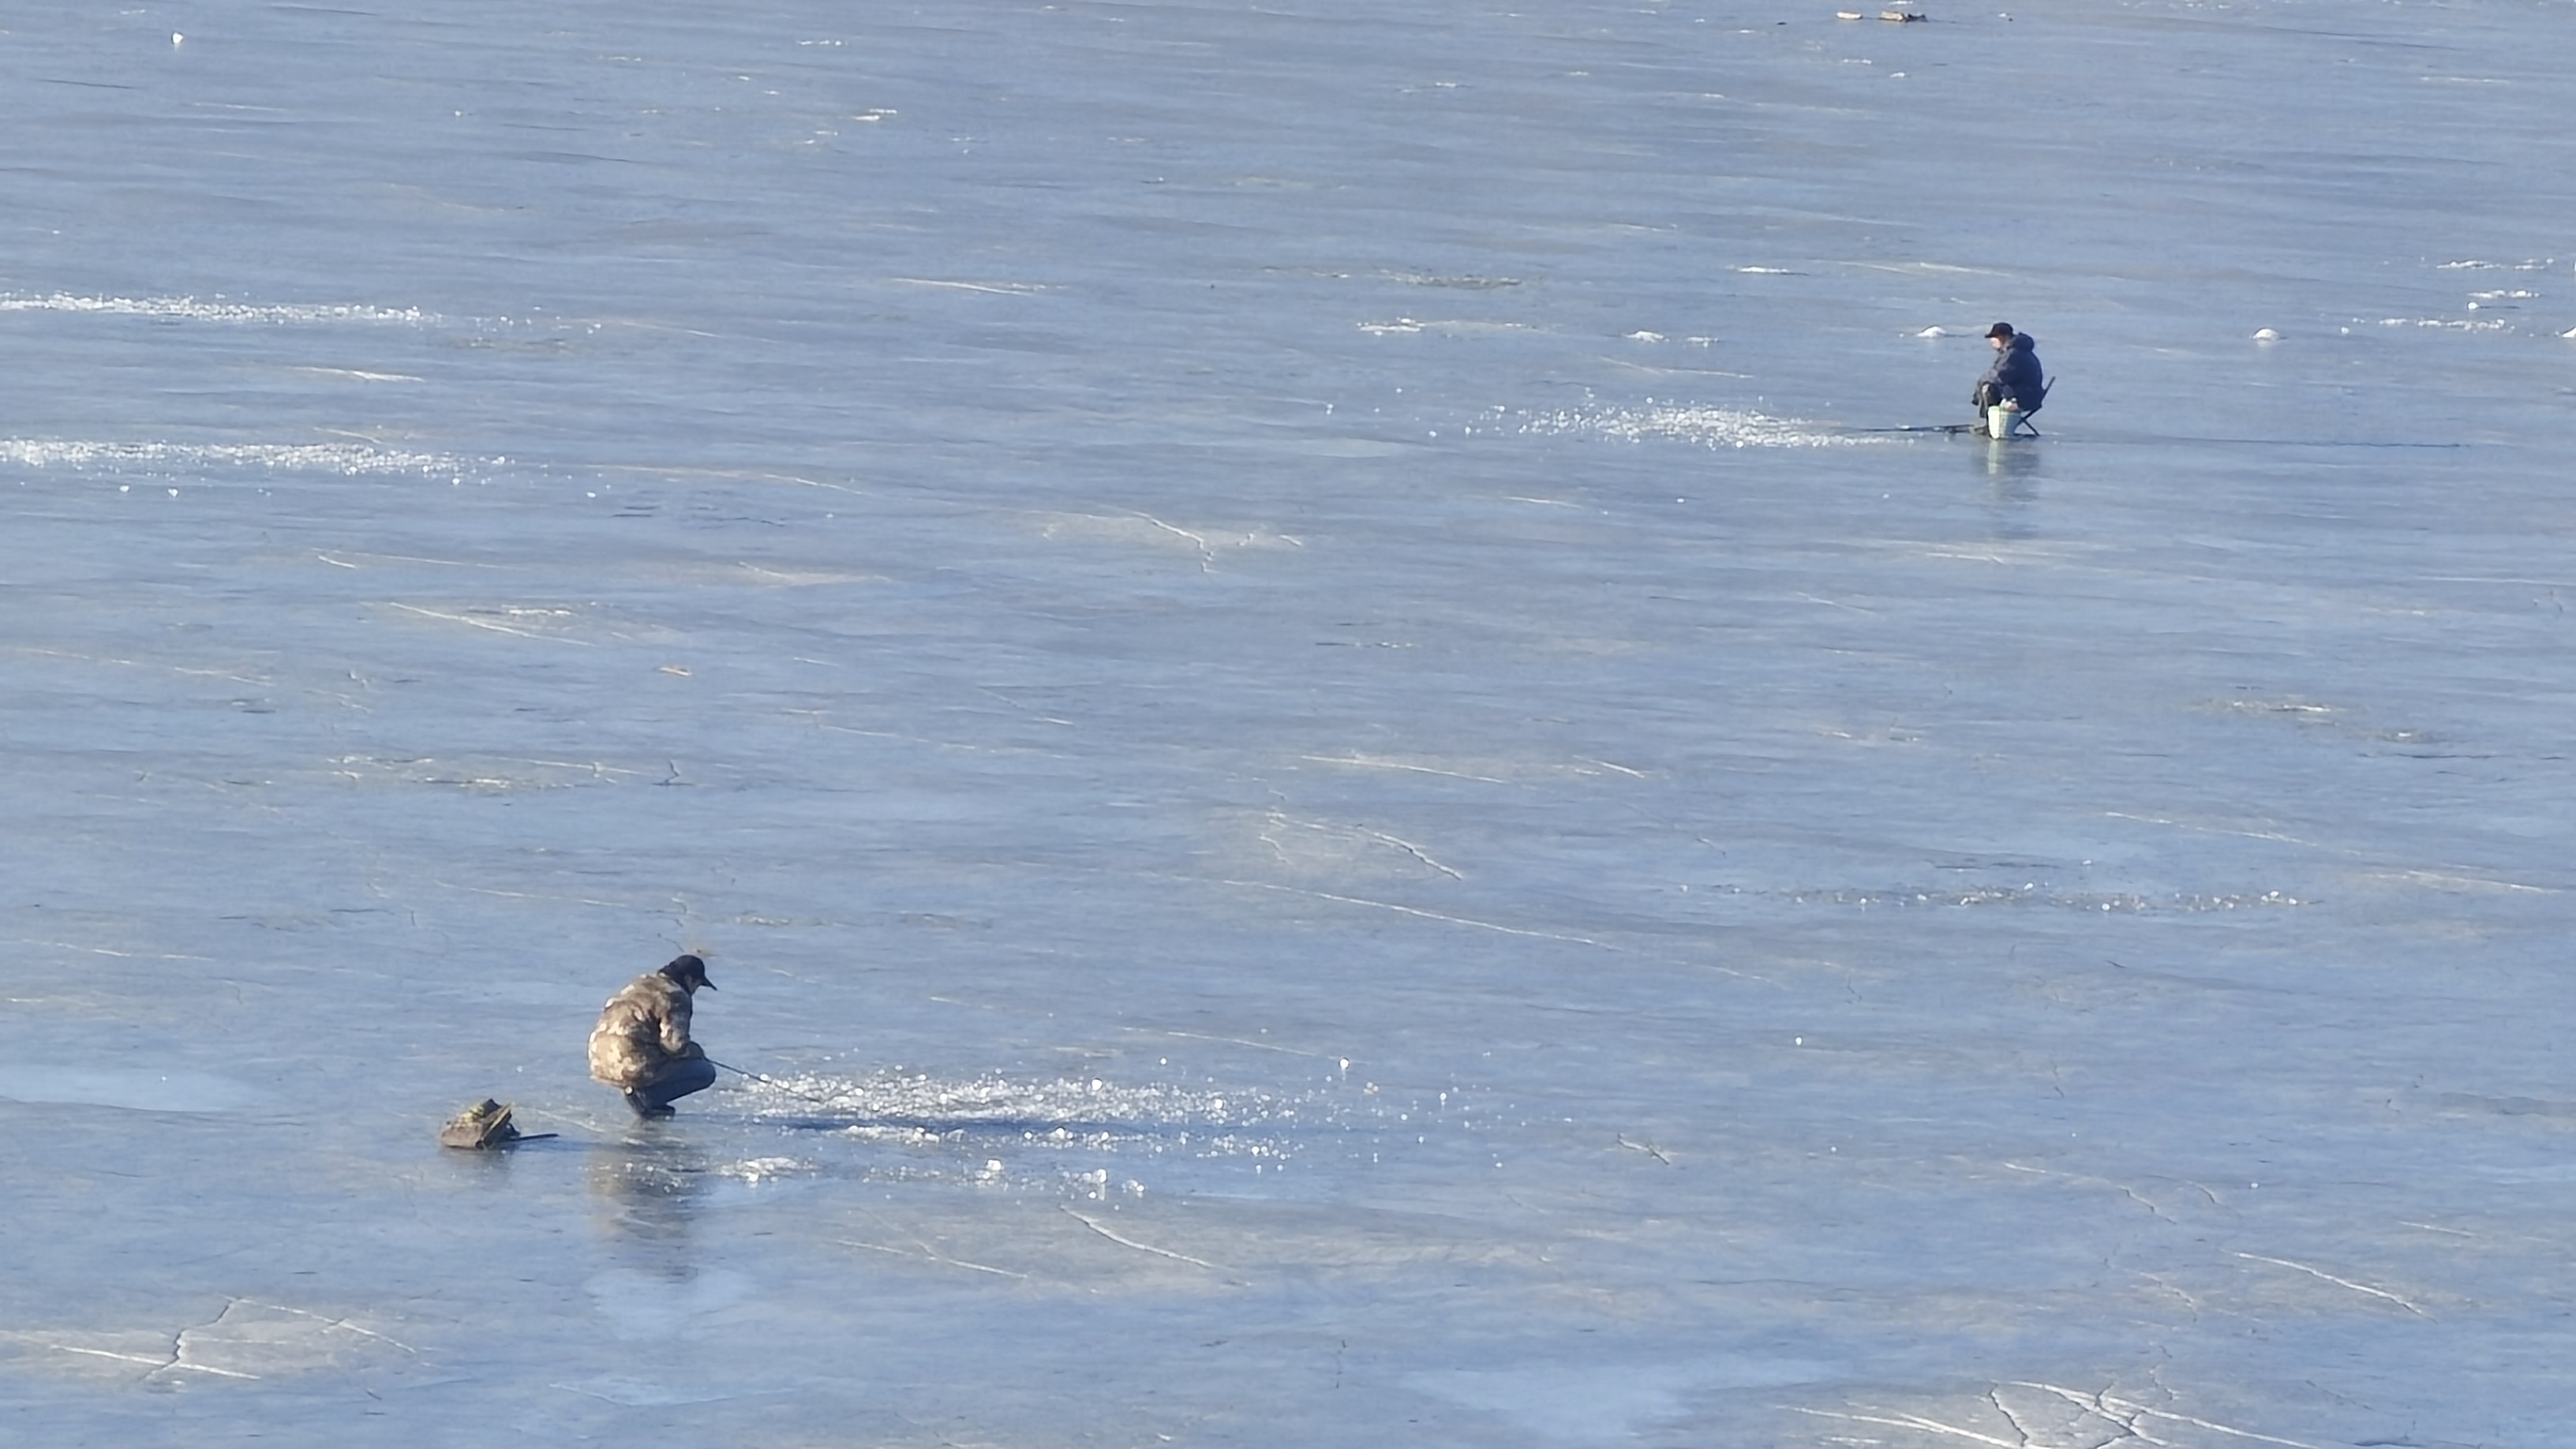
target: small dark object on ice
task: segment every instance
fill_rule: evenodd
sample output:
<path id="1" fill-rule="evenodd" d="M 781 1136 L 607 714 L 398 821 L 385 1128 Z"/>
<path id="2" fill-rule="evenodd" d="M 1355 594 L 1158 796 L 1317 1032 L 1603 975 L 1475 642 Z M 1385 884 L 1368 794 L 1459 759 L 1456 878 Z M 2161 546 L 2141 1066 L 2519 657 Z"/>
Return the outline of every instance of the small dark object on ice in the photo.
<path id="1" fill-rule="evenodd" d="M 1886 22 L 1904 23 L 1921 22 L 1927 18 L 1923 12 L 1890 9 L 1881 11 L 1879 19 Z"/>
<path id="2" fill-rule="evenodd" d="M 522 1141 L 544 1140 L 556 1134 L 522 1135 L 512 1121 L 513 1105 L 487 1099 L 470 1107 L 443 1126 L 438 1139 L 444 1147 L 478 1150 L 509 1146 Z"/>

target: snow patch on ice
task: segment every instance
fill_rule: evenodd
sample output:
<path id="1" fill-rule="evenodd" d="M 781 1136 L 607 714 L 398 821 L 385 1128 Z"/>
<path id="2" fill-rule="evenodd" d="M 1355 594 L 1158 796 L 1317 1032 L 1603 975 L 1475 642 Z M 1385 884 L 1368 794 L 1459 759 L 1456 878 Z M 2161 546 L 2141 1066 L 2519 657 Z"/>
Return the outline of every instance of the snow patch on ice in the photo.
<path id="1" fill-rule="evenodd" d="M 1871 440 L 1830 431 L 1818 424 L 1769 416 L 1755 411 L 1690 404 L 1659 404 L 1648 398 L 1643 405 L 1586 407 L 1525 414 L 1520 431 L 1528 435 L 1556 434 L 1597 437 L 1629 442 L 1672 440 L 1713 448 L 1808 448 L 1856 445 Z"/>
<path id="2" fill-rule="evenodd" d="M 1453 275 L 1417 272 L 1390 272 L 1380 274 L 1388 279 L 1409 285 L 1432 288 L 1471 290 L 1492 290 L 1517 287 L 1523 284 L 1520 278 L 1469 274 Z"/>
<path id="3" fill-rule="evenodd" d="M 2207 894 L 2187 892 L 2158 893 L 2066 891 L 2036 882 L 2015 886 L 1898 886 L 1879 888 L 1846 887 L 1758 889 L 1716 884 L 1705 889 L 1741 896 L 1776 899 L 1796 905 L 1839 905 L 1872 909 L 2022 907 L 2120 914 L 2188 914 L 2242 910 L 2299 908 L 2314 901 L 2277 890 Z"/>
<path id="4" fill-rule="evenodd" d="M 464 461 L 448 455 L 387 449 L 364 443 L 312 444 L 192 444 L 33 439 L 0 439 L 0 466 L 164 476 L 175 471 L 192 473 L 215 467 L 260 468 L 283 472 L 317 472 L 359 475 L 459 473 L 467 469 Z"/>
<path id="5" fill-rule="evenodd" d="M 2389 317 L 2380 319 L 2380 325 L 2387 327 L 2406 327 L 2479 332 L 2502 332 L 2510 330 L 2511 324 L 2503 320 L 2466 320 L 2462 319 Z"/>
<path id="6" fill-rule="evenodd" d="M 815 1074 L 769 1077 L 746 1086 L 762 1116 L 836 1119 L 853 1130 L 930 1139 L 962 1129 L 1003 1129 L 1020 1132 L 1033 1142 L 1105 1142 L 1145 1127 L 1238 1127 L 1295 1118 L 1296 1104 L 1267 1094 L 1225 1089 L 1194 1089 L 1165 1084 L 1117 1085 L 1095 1077 L 1019 1081 L 996 1073 L 963 1080 L 894 1070 L 854 1078 Z"/>
<path id="7" fill-rule="evenodd" d="M 1427 333 L 1452 336 L 1473 336 L 1539 331 L 1528 323 L 1456 319 L 1416 319 L 1409 317 L 1399 317 L 1390 321 L 1357 323 L 1358 330 L 1375 335 L 1406 335 Z"/>
<path id="8" fill-rule="evenodd" d="M 419 308 L 391 308 L 362 304 L 252 304 L 189 296 L 135 297 L 85 295 L 58 292 L 39 295 L 18 293 L 0 294 L 0 312 L 43 311 L 250 324 L 352 323 L 421 326 L 444 320 Z"/>

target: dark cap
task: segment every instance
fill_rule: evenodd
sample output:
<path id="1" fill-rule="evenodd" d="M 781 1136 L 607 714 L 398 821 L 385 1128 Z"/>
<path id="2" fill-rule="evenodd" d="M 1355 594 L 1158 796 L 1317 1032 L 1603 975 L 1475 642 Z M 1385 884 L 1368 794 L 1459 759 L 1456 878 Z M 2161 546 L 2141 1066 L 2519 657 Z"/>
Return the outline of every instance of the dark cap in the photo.
<path id="1" fill-rule="evenodd" d="M 2010 338 L 2017 334 L 2011 324 L 2004 322 L 1997 322 L 1989 329 L 1985 335 L 1988 339 L 1999 338 Z"/>
<path id="2" fill-rule="evenodd" d="M 683 954 L 664 966 L 660 973 L 688 989 L 700 988 L 715 989 L 707 977 L 703 960 L 694 954 Z"/>

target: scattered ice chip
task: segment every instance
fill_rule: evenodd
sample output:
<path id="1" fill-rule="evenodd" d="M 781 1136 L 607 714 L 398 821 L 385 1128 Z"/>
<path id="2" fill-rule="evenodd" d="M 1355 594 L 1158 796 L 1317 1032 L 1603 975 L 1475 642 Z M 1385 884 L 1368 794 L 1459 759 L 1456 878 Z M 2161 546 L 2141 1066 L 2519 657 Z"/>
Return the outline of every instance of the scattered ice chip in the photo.
<path id="1" fill-rule="evenodd" d="M 720 1169 L 721 1173 L 753 1184 L 812 1169 L 813 1164 L 796 1158 L 777 1156 L 768 1156 L 744 1160 Z"/>
<path id="2" fill-rule="evenodd" d="M 1938 325 L 1932 325 L 1924 328 L 1914 335 L 1920 338 L 1935 339 L 1945 337 L 1949 335 L 1946 329 Z"/>
<path id="3" fill-rule="evenodd" d="M 2253 335 L 2254 340 L 2262 342 L 2273 342 L 2281 339 L 2281 332 L 2268 326 L 2256 331 Z"/>

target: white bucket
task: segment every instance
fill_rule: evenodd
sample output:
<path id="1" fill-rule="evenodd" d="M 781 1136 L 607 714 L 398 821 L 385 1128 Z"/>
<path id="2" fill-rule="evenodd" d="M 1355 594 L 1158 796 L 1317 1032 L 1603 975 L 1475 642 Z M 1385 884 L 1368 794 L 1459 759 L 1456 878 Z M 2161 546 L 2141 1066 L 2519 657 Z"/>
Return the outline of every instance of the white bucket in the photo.
<path id="1" fill-rule="evenodd" d="M 1999 405 L 1988 408 L 1986 415 L 1986 431 L 1991 439 L 2001 440 L 2009 437 L 2014 413 Z"/>

